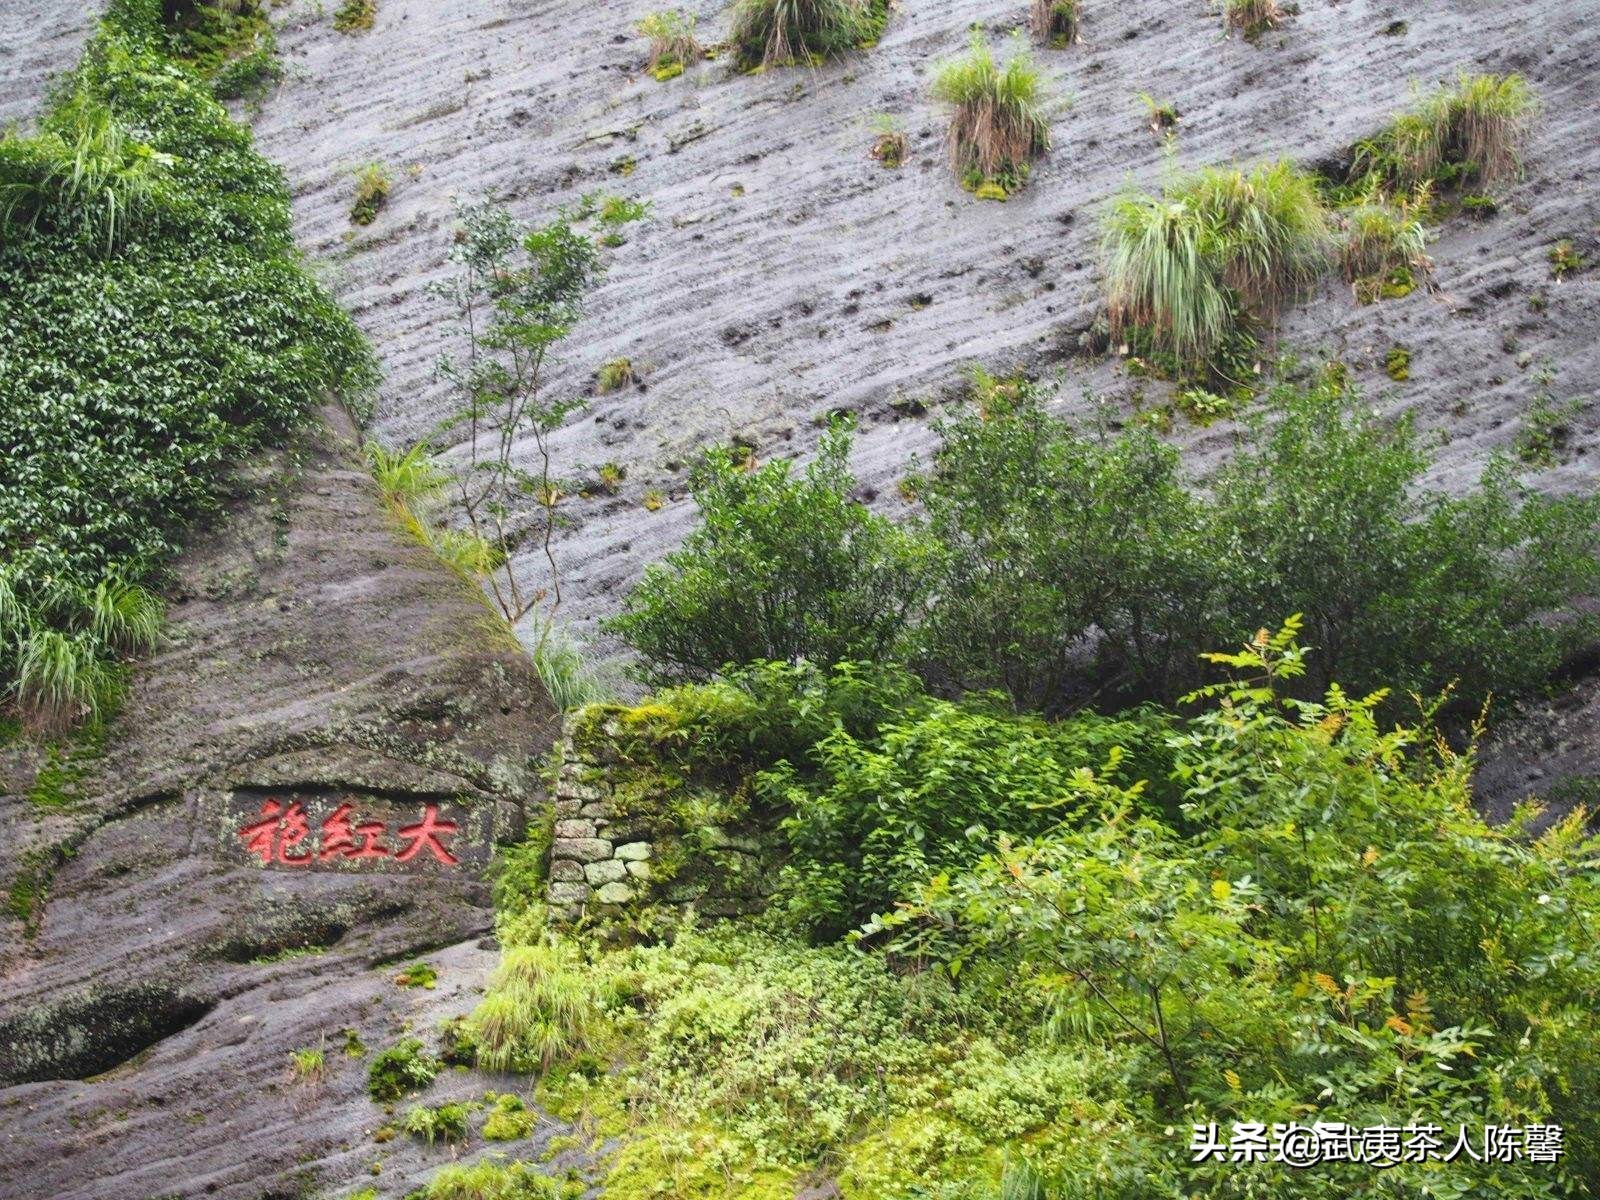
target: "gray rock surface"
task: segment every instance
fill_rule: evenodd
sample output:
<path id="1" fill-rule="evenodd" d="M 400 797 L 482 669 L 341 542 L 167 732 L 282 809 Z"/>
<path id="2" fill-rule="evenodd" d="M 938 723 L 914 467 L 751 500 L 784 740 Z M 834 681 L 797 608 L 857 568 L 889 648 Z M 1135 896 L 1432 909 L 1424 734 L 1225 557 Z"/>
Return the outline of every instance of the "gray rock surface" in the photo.
<path id="1" fill-rule="evenodd" d="M 969 363 L 1063 373 L 1062 407 L 1085 412 L 1084 387 L 1106 396 L 1114 415 L 1165 397 L 1167 385 L 1125 378 L 1115 360 L 1078 358 L 1077 336 L 1098 314 L 1097 211 L 1123 185 L 1155 186 L 1165 169 L 1160 141 L 1146 130 L 1136 89 L 1172 101 L 1182 113 L 1175 160 L 1183 167 L 1277 154 L 1312 163 L 1333 159 L 1407 103 L 1411 91 L 1464 70 L 1523 71 L 1544 100 L 1523 183 L 1504 190 L 1501 213 L 1481 222 L 1456 220 L 1438 231 L 1432 287 L 1365 308 L 1337 281 L 1284 321 L 1284 347 L 1346 359 L 1383 413 L 1410 412 L 1443 443 L 1434 483 L 1461 488 L 1518 435 L 1541 363 L 1555 368 L 1557 397 L 1590 396 L 1600 359 L 1600 271 L 1553 283 L 1546 254 L 1563 237 L 1597 259 L 1600 29 L 1582 4 L 1310 1 L 1258 45 L 1223 36 L 1219 14 L 1203 0 L 1088 4 L 1082 45 L 1038 55 L 1063 103 L 1053 122 L 1055 149 L 1024 192 L 1003 205 L 975 200 L 957 186 L 943 158 L 943 115 L 927 94 L 933 65 L 962 49 L 974 21 L 1002 34 L 1025 19 L 1026 5 L 985 0 L 904 0 L 877 48 L 822 67 L 743 76 L 710 62 L 664 85 L 643 74 L 644 44 L 633 28 L 656 0 L 494 0 L 472 5 L 382 0 L 373 32 L 341 36 L 308 0 L 296 0 L 281 23 L 288 77 L 254 120 L 263 150 L 290 173 L 300 236 L 378 347 L 387 372 L 375 433 L 396 446 L 432 433 L 451 407 L 433 363 L 450 346 L 444 310 L 423 289 L 444 270 L 454 196 L 494 195 L 530 222 L 592 190 L 621 191 L 653 202 L 655 219 L 610 255 L 611 270 L 549 380 L 562 394 L 591 394 L 594 371 L 608 359 L 630 358 L 642 383 L 593 400 L 555 439 L 562 468 L 576 475 L 612 460 L 628 471 L 619 493 L 571 500 L 560 546 L 569 618 L 590 631 L 649 562 L 677 543 L 692 522 L 684 471 L 704 444 L 749 436 L 763 459 L 809 453 L 827 412 L 852 410 L 864 425 L 855 456 L 865 495 L 896 504 L 893 484 L 931 441 L 926 419 L 897 406 L 947 395 Z M 1555 491 L 1593 486 L 1598 407 L 1586 398 L 1565 464 L 1537 480 Z M 387 209 L 365 230 L 347 220 L 355 167 L 386 162 L 397 183 Z M 887 171 L 868 158 L 872 114 L 895 113 L 911 136 L 908 165 Z M 1177 429 L 1197 473 L 1228 452 L 1230 425 Z M 721 0 L 691 0 L 707 43 L 727 29 Z M 1396 385 L 1381 370 L 1392 345 L 1412 348 L 1412 379 Z M 655 514 L 640 505 L 650 488 L 669 498 Z M 540 565 L 531 553 L 517 560 L 531 581 Z"/>

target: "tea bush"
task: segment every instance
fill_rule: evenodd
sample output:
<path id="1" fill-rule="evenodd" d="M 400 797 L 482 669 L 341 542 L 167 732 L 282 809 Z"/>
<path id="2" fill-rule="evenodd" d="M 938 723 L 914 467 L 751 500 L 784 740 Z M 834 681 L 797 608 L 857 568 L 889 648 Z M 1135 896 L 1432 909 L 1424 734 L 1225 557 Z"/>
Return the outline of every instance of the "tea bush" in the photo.
<path id="1" fill-rule="evenodd" d="M 116 0 L 35 136 L 0 138 L 0 427 L 0 592 L 0 695 L 38 725 L 56 728 L 95 710 L 106 689 L 105 664 L 135 646 L 119 643 L 93 615 L 96 591 L 143 584 L 178 545 L 186 523 L 206 510 L 229 463 L 295 428 L 332 393 L 356 394 L 375 378 L 370 354 L 351 321 L 309 276 L 292 244 L 287 188 L 279 172 L 252 149 L 249 131 L 231 121 L 202 78 L 170 57 L 156 0 Z M 58 666 L 45 696 L 36 695 L 25 668 L 45 655 Z"/>

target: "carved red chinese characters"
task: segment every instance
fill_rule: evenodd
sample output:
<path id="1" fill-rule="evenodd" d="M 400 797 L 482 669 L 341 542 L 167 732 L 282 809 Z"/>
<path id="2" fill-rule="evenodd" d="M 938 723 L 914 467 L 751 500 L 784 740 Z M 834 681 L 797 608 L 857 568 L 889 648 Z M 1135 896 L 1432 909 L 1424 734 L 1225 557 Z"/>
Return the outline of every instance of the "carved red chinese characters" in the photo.
<path id="1" fill-rule="evenodd" d="M 452 867 L 460 862 L 448 843 L 460 828 L 457 822 L 441 817 L 438 804 L 427 803 L 418 822 L 400 826 L 395 832 L 399 845 L 386 841 L 387 826 L 379 820 L 362 820 L 354 804 L 341 803 L 321 821 L 317 836 L 313 839 L 305 807 L 297 800 L 286 804 L 273 796 L 264 800 L 255 819 L 236 830 L 246 852 L 264 864 L 303 867 L 311 864 L 388 858 L 403 863 L 417 858 Z"/>

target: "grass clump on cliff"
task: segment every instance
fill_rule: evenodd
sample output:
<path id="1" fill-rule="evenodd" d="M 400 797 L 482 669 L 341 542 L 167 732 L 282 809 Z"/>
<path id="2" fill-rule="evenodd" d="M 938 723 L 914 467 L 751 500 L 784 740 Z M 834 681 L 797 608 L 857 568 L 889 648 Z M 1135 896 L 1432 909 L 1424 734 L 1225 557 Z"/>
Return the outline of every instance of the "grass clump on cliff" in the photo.
<path id="1" fill-rule="evenodd" d="M 1270 30 L 1277 28 L 1283 22 L 1284 10 L 1276 0 L 1224 0 L 1224 16 L 1226 27 L 1230 30 L 1238 30 L 1248 39 L 1253 39 Z"/>
<path id="2" fill-rule="evenodd" d="M 947 139 L 952 167 L 965 186 L 983 196 L 1002 199 L 1024 185 L 1034 160 L 1050 150 L 1049 124 L 1042 107 L 1044 87 L 1041 75 L 1026 51 L 1016 47 L 1003 66 L 998 65 L 986 37 L 975 32 L 968 55 L 939 65 L 932 84 L 933 97 L 951 107 L 952 113 Z"/>
<path id="3" fill-rule="evenodd" d="M 491 980 L 489 991 L 468 1019 L 467 1026 L 481 1065 L 490 1070 L 541 1071 L 587 1047 L 594 1019 L 595 995 L 581 963 L 573 957 L 568 946 L 542 944 L 509 946 Z"/>
<path id="4" fill-rule="evenodd" d="M 376 1103 L 390 1103 L 413 1091 L 428 1087 L 441 1068 L 438 1060 L 426 1053 L 421 1041 L 415 1038 L 406 1038 L 375 1056 L 368 1069 L 368 1093 Z"/>
<path id="5" fill-rule="evenodd" d="M 1207 365 L 1229 337 L 1247 322 L 1270 323 L 1280 306 L 1307 293 L 1325 266 L 1332 248 L 1329 218 L 1311 176 L 1282 160 L 1247 168 L 1208 168 L 1171 181 L 1160 196 L 1137 194 L 1114 200 L 1103 218 L 1102 251 L 1105 263 L 1108 312 L 1114 336 L 1133 338 L 1191 368 Z"/>
<path id="6" fill-rule="evenodd" d="M 359 392 L 374 376 L 370 355 L 354 326 L 306 272 L 293 245 L 286 186 L 279 172 L 253 151 L 249 132 L 231 121 L 201 77 L 172 58 L 161 5 L 153 0 L 117 0 L 33 136 L 0 136 L 0 373 L 0 527 L 6 600 L 0 602 L 0 707 L 15 708 L 36 729 L 58 729 L 93 713 L 105 697 L 112 664 L 151 643 L 157 607 L 144 585 L 177 546 L 186 522 L 205 512 L 230 464 L 302 423 L 331 394 Z"/>
<path id="7" fill-rule="evenodd" d="M 874 41 L 880 35 L 887 20 L 888 6 L 886 0 L 736 0 L 729 40 L 734 49 L 736 61 L 742 68 L 767 68 L 807 62 L 814 63 Z"/>
<path id="8" fill-rule="evenodd" d="M 369 31 L 374 25 L 378 4 L 377 0 L 342 0 L 333 17 L 333 26 L 337 31 L 348 34 Z"/>
<path id="9" fill-rule="evenodd" d="M 1442 188 L 1494 185 L 1515 177 L 1521 170 L 1520 151 L 1540 104 L 1522 75 L 1462 74 L 1453 85 L 1444 85 L 1423 97 L 1415 106 L 1359 147 L 1353 177 L 1373 179 L 1386 188 L 1404 193 L 1429 184 Z"/>
<path id="10" fill-rule="evenodd" d="M 1042 44 L 1058 48 L 1064 48 L 1079 40 L 1079 29 L 1081 17 L 1080 0 L 1032 0 L 1029 18 L 1030 29 L 1034 38 Z"/>
<path id="11" fill-rule="evenodd" d="M 705 55 L 705 50 L 695 36 L 695 17 L 675 9 L 649 13 L 639 24 L 639 33 L 650 40 L 648 69 L 658 81 L 665 81 L 682 74 L 686 68 L 701 60 Z"/>
<path id="12" fill-rule="evenodd" d="M 380 163 L 373 162 L 365 165 L 356 172 L 356 179 L 350 217 L 352 223 L 363 226 L 371 224 L 386 204 L 392 185 L 392 180 L 386 168 Z"/>

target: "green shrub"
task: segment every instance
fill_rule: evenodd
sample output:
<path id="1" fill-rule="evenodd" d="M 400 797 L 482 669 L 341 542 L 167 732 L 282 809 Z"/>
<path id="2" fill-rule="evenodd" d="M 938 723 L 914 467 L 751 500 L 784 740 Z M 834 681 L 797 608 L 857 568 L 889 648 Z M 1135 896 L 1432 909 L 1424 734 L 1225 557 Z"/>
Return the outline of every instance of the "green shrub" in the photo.
<path id="1" fill-rule="evenodd" d="M 939 65 L 932 86 L 933 96 L 953 110 L 947 139 L 952 167 L 967 186 L 975 189 L 985 184 L 996 185 L 1009 194 L 1024 185 L 1033 161 L 1050 150 L 1050 126 L 1042 108 L 1043 86 L 1040 74 L 1027 51 L 1016 47 L 1003 67 L 997 65 L 986 37 L 975 32 L 968 55 Z"/>
<path id="2" fill-rule="evenodd" d="M 491 1109 L 483 1124 L 482 1133 L 487 1141 L 512 1141 L 527 1138 L 533 1133 L 537 1123 L 536 1114 L 515 1094 L 506 1093 L 494 1097 Z"/>
<path id="3" fill-rule="evenodd" d="M 249 131 L 231 122 L 200 76 L 171 58 L 160 4 L 119 0 L 109 10 L 76 71 L 64 83 L 37 136 L 0 138 L 0 293 L 16 302 L 0 305 L 0 395 L 0 545 L 5 545 L 7 605 L 0 605 L 0 706 L 18 706 L 35 727 L 53 728 L 104 707 L 116 657 L 149 647 L 159 609 L 140 585 L 175 548 L 187 524 L 213 501 L 217 483 L 238 457 L 281 438 L 335 393 L 351 395 L 373 380 L 372 358 L 352 323 L 305 271 L 293 243 L 287 191 L 280 173 L 252 150 Z"/>
<path id="4" fill-rule="evenodd" d="M 1448 188 L 1491 185 L 1516 176 L 1520 170 L 1520 149 L 1540 104 L 1522 75 L 1461 74 L 1454 86 L 1440 86 L 1358 149 L 1352 179 L 1372 178 L 1388 188 L 1409 191 L 1432 184 Z"/>
<path id="5" fill-rule="evenodd" d="M 426 1053 L 420 1040 L 413 1038 L 406 1038 L 376 1055 L 369 1066 L 368 1077 L 368 1091 L 372 1099 L 379 1103 L 389 1103 L 399 1099 L 408 1093 L 427 1087 L 439 1071 L 438 1061 Z"/>
<path id="6" fill-rule="evenodd" d="M 349 218 L 355 225 L 370 225 L 387 202 L 392 182 L 385 167 L 379 163 L 370 163 L 357 170 L 354 194 Z"/>
<path id="7" fill-rule="evenodd" d="M 643 655 L 649 677 L 659 682 L 709 678 L 726 664 L 802 657 L 823 664 L 854 658 L 873 659 L 891 655 L 916 600 L 916 543 L 887 520 L 871 514 L 849 495 L 855 483 L 847 468 L 851 432 L 838 424 L 825 435 L 815 460 L 797 477 L 786 462 L 749 468 L 726 449 L 713 449 L 691 478 L 691 490 L 703 520 L 681 548 L 650 567 L 624 604 L 623 612 L 607 625 Z"/>
<path id="8" fill-rule="evenodd" d="M 729 39 L 737 63 L 744 68 L 780 66 L 830 57 L 873 41 L 879 36 L 887 19 L 887 0 L 735 0 Z"/>
<path id="9" fill-rule="evenodd" d="M 705 51 L 695 36 L 695 17 L 675 9 L 650 13 L 639 24 L 639 33 L 650 40 L 648 68 L 660 82 L 673 78 L 704 57 Z"/>
<path id="10" fill-rule="evenodd" d="M 1116 656 L 1137 652 L 1139 673 L 1153 684 L 1173 669 L 1186 678 L 1188 664 L 1167 660 L 1192 654 L 1189 629 L 1204 629 L 1206 549 L 1196 535 L 1204 524 L 1199 507 L 1179 481 L 1177 453 L 1146 428 L 1131 429 L 1114 438 L 1082 432 L 1046 414 L 1039 391 L 1022 380 L 997 381 L 980 372 L 975 380 L 975 403 L 938 426 L 941 442 L 930 476 L 914 486 L 927 515 L 929 593 L 935 598 L 913 636 L 914 663 L 935 684 L 960 690 L 1001 688 L 1019 708 L 1054 711 L 1080 697 L 1092 672 L 1093 629 L 1105 631 Z"/>

